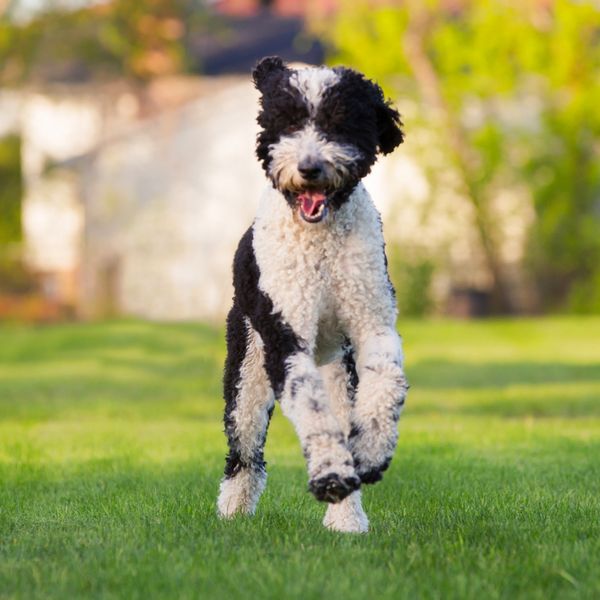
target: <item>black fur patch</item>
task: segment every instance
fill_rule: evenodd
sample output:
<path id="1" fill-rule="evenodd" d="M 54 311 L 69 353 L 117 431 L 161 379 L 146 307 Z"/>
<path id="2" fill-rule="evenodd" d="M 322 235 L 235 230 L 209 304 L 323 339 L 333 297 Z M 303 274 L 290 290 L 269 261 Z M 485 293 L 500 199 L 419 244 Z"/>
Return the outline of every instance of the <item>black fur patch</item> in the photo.
<path id="1" fill-rule="evenodd" d="M 351 428 L 348 436 L 349 440 L 360 435 L 361 435 L 362 431 L 361 427 L 354 423 L 352 425 L 351 423 Z"/>
<path id="2" fill-rule="evenodd" d="M 246 354 L 247 334 L 243 316 L 238 306 L 234 305 L 227 318 L 226 340 L 228 349 L 224 372 L 223 385 L 225 402 L 224 425 L 229 447 L 229 452 L 226 458 L 225 475 L 232 478 L 243 466 L 240 455 L 239 442 L 236 431 L 236 425 L 232 414 L 236 406 L 237 385 L 240 381 L 240 369 Z"/>
<path id="3" fill-rule="evenodd" d="M 265 368 L 274 392 L 277 398 L 281 397 L 286 373 L 286 360 L 292 355 L 298 352 L 304 351 L 305 343 L 298 337 L 284 320 L 279 312 L 274 312 L 272 300 L 258 288 L 260 273 L 253 250 L 253 231 L 252 227 L 246 231 L 239 244 L 234 261 L 234 306 L 238 307 L 241 313 L 249 318 L 252 325 L 262 338 L 265 354 Z"/>
<path id="4" fill-rule="evenodd" d="M 340 141 L 354 144 L 367 156 L 374 160 L 377 153 L 388 154 L 404 141 L 404 137 L 399 113 L 386 99 L 380 86 L 357 71 L 338 66 L 335 70 L 340 76 L 339 82 L 326 91 L 319 111 L 321 118 L 317 117 L 317 122 L 321 129 L 330 136 L 336 136 Z"/>
<path id="5" fill-rule="evenodd" d="M 257 138 L 256 154 L 267 174 L 270 162 L 269 151 L 269 146 L 276 143 L 282 135 L 290 134 L 302 128 L 308 120 L 309 112 L 300 92 L 288 83 L 292 72 L 284 66 L 280 59 L 276 57 L 262 59 L 253 72 L 254 83 L 261 93 L 260 105 L 261 109 L 258 116 L 257 121 L 261 128 Z"/>
<path id="6" fill-rule="evenodd" d="M 338 82 L 326 90 L 318 109 L 315 121 L 317 127 L 328 139 L 341 144 L 354 146 L 360 153 L 360 158 L 354 162 L 350 171 L 350 175 L 343 187 L 335 192 L 330 200 L 330 204 L 335 208 L 339 208 L 346 200 L 359 181 L 369 173 L 379 151 L 385 154 L 390 152 L 403 141 L 402 125 L 399 113 L 388 104 L 380 87 L 354 70 L 339 67 L 335 69 L 340 78 Z"/>
<path id="7" fill-rule="evenodd" d="M 368 81 L 360 74 L 352 70 L 338 67 L 336 71 L 340 78 L 338 82 L 326 90 L 319 106 L 315 121 L 317 127 L 329 139 L 342 144 L 351 144 L 359 150 L 362 156 L 361 160 L 357 165 L 356 177 L 360 178 L 367 174 L 376 158 L 379 142 L 379 136 L 375 106 L 378 100 L 374 85 Z"/>
<path id="8" fill-rule="evenodd" d="M 309 408 L 312 412 L 319 413 L 323 412 L 325 408 L 314 399 L 311 399 L 309 403 Z"/>
<path id="9" fill-rule="evenodd" d="M 342 478 L 339 474 L 334 473 L 309 481 L 309 490 L 315 496 L 317 500 L 332 503 L 337 503 L 359 488 L 361 483 L 360 479 L 354 475 Z"/>
<path id="10" fill-rule="evenodd" d="M 262 59 L 258 62 L 253 70 L 252 74 L 255 85 L 260 91 L 264 91 L 266 89 L 266 85 L 268 81 L 272 76 L 288 70 L 281 58 L 277 56 L 270 56 Z"/>
<path id="11" fill-rule="evenodd" d="M 291 381 L 290 386 L 290 390 L 292 399 L 295 399 L 296 396 L 301 387 L 305 385 L 307 381 L 307 376 L 300 376 L 296 377 Z"/>
<path id="12" fill-rule="evenodd" d="M 252 245 L 253 231 L 250 227 L 241 239 L 234 261 L 234 302 L 227 319 L 227 355 L 224 372 L 223 384 L 225 403 L 224 423 L 229 447 L 225 470 L 226 477 L 233 477 L 241 468 L 266 469 L 263 453 L 266 431 L 258 441 L 249 465 L 241 459 L 240 446 L 236 431 L 236 424 L 233 415 L 236 407 L 241 365 L 245 358 L 248 339 L 245 318 L 249 319 L 252 326 L 261 336 L 265 350 L 265 369 L 277 398 L 282 394 L 285 377 L 285 361 L 292 354 L 303 349 L 301 342 L 286 323 L 282 319 L 280 313 L 273 313 L 273 305 L 271 299 L 258 288 L 259 272 Z M 272 413 L 272 406 L 269 410 L 269 420 Z"/>
<path id="13" fill-rule="evenodd" d="M 356 368 L 354 353 L 354 350 L 349 339 L 346 339 L 343 348 L 342 363 L 345 369 L 347 376 L 347 382 L 346 386 L 347 388 L 348 398 L 351 404 L 355 403 L 359 380 L 358 374 Z"/>
<path id="14" fill-rule="evenodd" d="M 391 463 L 391 457 L 389 457 L 380 465 L 376 468 L 370 470 L 364 473 L 360 473 L 360 478 L 362 483 L 369 484 L 373 484 L 383 479 L 383 474 L 389 467 Z"/>

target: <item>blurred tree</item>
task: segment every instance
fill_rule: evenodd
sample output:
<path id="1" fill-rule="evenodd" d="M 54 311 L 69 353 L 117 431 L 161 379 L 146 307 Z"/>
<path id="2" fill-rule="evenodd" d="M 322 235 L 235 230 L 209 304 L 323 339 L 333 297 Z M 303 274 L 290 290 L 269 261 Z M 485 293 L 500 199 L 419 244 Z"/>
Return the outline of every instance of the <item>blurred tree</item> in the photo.
<path id="1" fill-rule="evenodd" d="M 435 306 L 432 291 L 432 280 L 435 268 L 435 264 L 426 254 L 415 249 L 408 253 L 406 248 L 402 248 L 397 244 L 391 243 L 386 249 L 389 262 L 388 267 L 390 278 L 395 289 L 400 314 L 404 317 L 414 317 L 421 318 L 430 314 Z"/>
<path id="2" fill-rule="evenodd" d="M 511 309 L 499 248 L 492 200 L 501 186 L 525 184 L 530 189 L 537 218 L 531 233 L 530 261 L 544 306 L 551 308 L 569 306 L 582 310 L 600 310 L 600 164 L 598 160 L 600 121 L 600 12 L 592 0 L 407 0 L 400 5 L 371 5 L 367 2 L 348 2 L 323 33 L 337 50 L 334 59 L 354 66 L 383 83 L 391 93 L 414 96 L 422 110 L 421 116 L 448 155 L 449 166 L 453 166 L 462 196 L 470 202 L 492 280 L 495 304 L 500 312 Z M 434 184 L 440 175 L 429 172 Z M 535 110 L 526 111 L 534 99 Z"/>
<path id="3" fill-rule="evenodd" d="M 10 18 L 10 13 L 0 17 L 0 84 L 17 84 L 27 80 L 83 79 L 101 76 L 124 76 L 134 80 L 142 81 L 158 76 L 181 72 L 187 69 L 185 46 L 186 38 L 192 28 L 206 26 L 208 14 L 201 0 L 113 0 L 73 10 L 56 3 L 49 3 L 45 10 L 26 22 L 17 22 Z"/>
<path id="4" fill-rule="evenodd" d="M 585 2 L 562 1 L 553 3 L 553 11 L 545 24 L 546 34 L 538 37 L 532 68 L 544 75 L 539 135 L 529 136 L 530 150 L 524 173 L 531 185 L 537 217 L 531 236 L 529 260 L 535 274 L 545 306 L 553 309 L 565 307 L 581 312 L 600 312 L 600 110 L 600 6 Z"/>
<path id="5" fill-rule="evenodd" d="M 0 297 L 3 292 L 20 293 L 32 291 L 35 287 L 35 282 L 22 263 L 19 250 L 22 236 L 21 202 L 23 190 L 20 155 L 21 147 L 20 138 L 14 134 L 0 139 Z M 0 319 L 3 312 L 0 308 Z"/>
<path id="6" fill-rule="evenodd" d="M 13 135 L 0 139 L 0 252 L 8 246 L 20 242 L 22 237 L 21 218 L 21 211 L 22 183 L 20 153 L 21 144 L 18 136 Z"/>

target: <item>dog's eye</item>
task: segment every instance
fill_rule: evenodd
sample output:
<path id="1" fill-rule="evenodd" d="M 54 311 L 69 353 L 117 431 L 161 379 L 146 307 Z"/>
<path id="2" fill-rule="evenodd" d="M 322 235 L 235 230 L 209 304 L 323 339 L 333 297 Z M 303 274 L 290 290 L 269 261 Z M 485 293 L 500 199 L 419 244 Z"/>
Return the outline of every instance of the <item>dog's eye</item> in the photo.
<path id="1" fill-rule="evenodd" d="M 290 124 L 283 129 L 283 133 L 287 135 L 293 134 L 301 129 L 301 126 L 298 124 Z"/>

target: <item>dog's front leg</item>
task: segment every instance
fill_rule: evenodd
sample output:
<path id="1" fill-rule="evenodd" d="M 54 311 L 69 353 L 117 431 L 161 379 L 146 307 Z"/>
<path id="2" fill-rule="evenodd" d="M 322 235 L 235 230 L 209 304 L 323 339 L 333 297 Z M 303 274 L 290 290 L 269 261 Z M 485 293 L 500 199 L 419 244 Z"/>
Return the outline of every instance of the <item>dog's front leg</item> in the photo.
<path id="1" fill-rule="evenodd" d="M 292 423 L 299 437 L 308 468 L 310 490 L 318 500 L 334 503 L 341 501 L 360 486 L 360 480 L 356 474 L 352 456 L 347 447 L 346 437 L 329 404 L 325 391 L 324 383 L 313 359 L 307 352 L 301 351 L 294 354 L 286 360 L 286 374 L 281 401 L 282 410 Z"/>
<path id="2" fill-rule="evenodd" d="M 398 421 L 405 399 L 408 386 L 403 371 L 403 358 L 400 338 L 394 329 L 386 326 L 353 339 L 357 353 L 357 366 L 359 382 L 356 400 L 351 419 L 352 423 L 349 439 L 350 448 L 353 455 L 357 472 L 363 483 L 374 483 L 382 478 L 382 474 L 390 464 L 398 438 Z"/>

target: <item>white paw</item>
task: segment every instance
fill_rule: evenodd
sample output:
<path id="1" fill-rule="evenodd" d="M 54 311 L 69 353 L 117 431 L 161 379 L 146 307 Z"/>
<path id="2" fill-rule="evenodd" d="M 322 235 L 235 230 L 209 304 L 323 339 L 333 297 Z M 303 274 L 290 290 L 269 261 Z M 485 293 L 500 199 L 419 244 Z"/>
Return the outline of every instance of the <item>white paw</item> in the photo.
<path id="1" fill-rule="evenodd" d="M 361 505 L 361 496 L 360 491 L 356 491 L 339 503 L 335 504 L 330 504 L 327 509 L 323 522 L 324 526 L 333 531 L 349 533 L 367 533 L 369 529 L 369 523 L 368 518 Z"/>
<path id="2" fill-rule="evenodd" d="M 237 514 L 248 515 L 254 515 L 259 498 L 266 485 L 266 473 L 260 473 L 250 470 L 242 470 L 232 478 L 224 478 L 221 482 L 220 487 L 220 491 L 217 503 L 217 513 L 220 518 L 230 518 Z"/>

